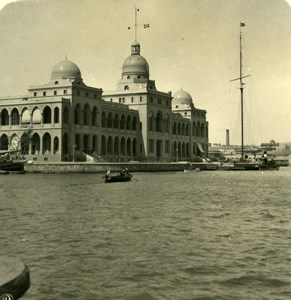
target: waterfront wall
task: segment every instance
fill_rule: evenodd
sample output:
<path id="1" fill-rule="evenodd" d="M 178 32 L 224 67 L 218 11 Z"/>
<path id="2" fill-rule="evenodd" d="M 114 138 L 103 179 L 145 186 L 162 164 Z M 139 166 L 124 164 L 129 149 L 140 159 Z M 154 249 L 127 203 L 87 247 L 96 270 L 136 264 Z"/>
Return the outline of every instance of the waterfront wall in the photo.
<path id="1" fill-rule="evenodd" d="M 70 162 L 62 162 L 60 163 L 41 163 L 25 164 L 25 171 L 29 173 L 105 173 L 109 168 L 113 172 L 118 172 L 124 168 L 128 168 L 129 172 L 161 172 L 180 171 L 184 171 L 184 169 L 188 169 L 191 164 L 186 162 L 178 163 L 115 163 L 98 163 L 86 162 L 82 163 Z"/>

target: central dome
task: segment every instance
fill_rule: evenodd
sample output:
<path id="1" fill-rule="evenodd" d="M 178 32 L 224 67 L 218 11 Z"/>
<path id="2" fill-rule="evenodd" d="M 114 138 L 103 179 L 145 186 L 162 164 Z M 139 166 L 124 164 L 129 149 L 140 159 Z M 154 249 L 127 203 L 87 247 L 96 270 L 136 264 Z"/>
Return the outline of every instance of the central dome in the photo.
<path id="1" fill-rule="evenodd" d="M 51 75 L 51 79 L 81 79 L 81 74 L 80 70 L 77 65 L 70 61 L 66 60 L 64 60 L 55 65 L 55 66 L 52 71 Z"/>
<path id="2" fill-rule="evenodd" d="M 144 76 L 148 78 L 149 76 L 149 66 L 146 60 L 143 56 L 140 55 L 140 45 L 139 43 L 135 41 L 131 46 L 131 54 L 130 56 L 126 58 L 122 66 L 122 76 L 131 75 L 140 75 Z"/>

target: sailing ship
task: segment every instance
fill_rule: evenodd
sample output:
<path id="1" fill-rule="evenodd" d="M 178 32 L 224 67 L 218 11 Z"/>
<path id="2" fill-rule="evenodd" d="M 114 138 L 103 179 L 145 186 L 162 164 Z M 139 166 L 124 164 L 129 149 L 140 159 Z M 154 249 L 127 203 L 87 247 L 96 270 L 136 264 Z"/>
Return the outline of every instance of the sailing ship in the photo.
<path id="1" fill-rule="evenodd" d="M 244 95 L 243 93 L 245 84 L 243 81 L 243 79 L 251 75 L 243 75 L 243 70 L 242 39 L 242 29 L 245 25 L 245 23 L 240 22 L 240 36 L 239 40 L 240 46 L 240 73 L 238 78 L 237 78 L 230 81 L 235 81 L 239 80 L 240 85 L 239 90 L 240 88 L 241 114 L 241 158 L 239 162 L 236 162 L 232 168 L 232 170 L 249 170 L 247 171 L 256 170 L 279 170 L 279 165 L 276 164 L 276 162 L 272 160 L 268 160 L 267 153 L 264 153 L 263 158 L 258 160 L 252 161 L 247 160 L 247 156 L 244 150 Z"/>

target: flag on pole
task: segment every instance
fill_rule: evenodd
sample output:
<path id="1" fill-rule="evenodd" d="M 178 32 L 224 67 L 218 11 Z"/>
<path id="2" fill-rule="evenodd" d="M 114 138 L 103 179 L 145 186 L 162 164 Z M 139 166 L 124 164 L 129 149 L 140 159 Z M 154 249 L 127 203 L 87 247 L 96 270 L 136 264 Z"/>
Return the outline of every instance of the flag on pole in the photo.
<path id="1" fill-rule="evenodd" d="M 149 24 L 144 24 L 144 28 L 149 28 Z"/>
<path id="2" fill-rule="evenodd" d="M 242 27 L 246 26 L 244 25 L 246 24 L 241 22 L 240 25 Z"/>

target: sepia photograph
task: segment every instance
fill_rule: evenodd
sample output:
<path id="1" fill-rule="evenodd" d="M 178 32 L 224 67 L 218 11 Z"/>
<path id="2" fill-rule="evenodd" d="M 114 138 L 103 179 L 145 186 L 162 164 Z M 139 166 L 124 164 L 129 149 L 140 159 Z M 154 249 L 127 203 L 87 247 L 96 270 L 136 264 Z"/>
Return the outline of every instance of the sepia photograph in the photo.
<path id="1" fill-rule="evenodd" d="M 284 300 L 291 299 L 291 21 L 291 0 L 0 0 L 0 300 L 72 300 Z"/>

